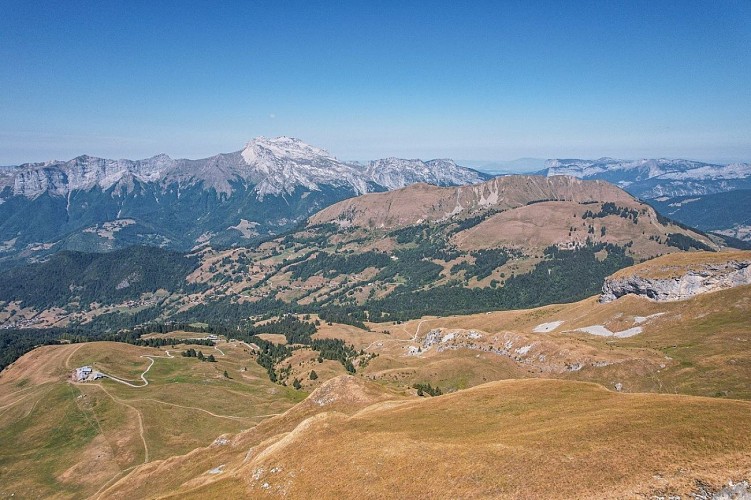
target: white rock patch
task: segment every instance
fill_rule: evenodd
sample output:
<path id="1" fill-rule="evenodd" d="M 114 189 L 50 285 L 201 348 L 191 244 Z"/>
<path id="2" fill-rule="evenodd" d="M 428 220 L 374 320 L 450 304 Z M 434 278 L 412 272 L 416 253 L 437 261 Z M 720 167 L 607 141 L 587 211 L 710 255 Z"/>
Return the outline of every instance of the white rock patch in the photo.
<path id="1" fill-rule="evenodd" d="M 643 330 L 642 327 L 633 327 L 629 329 L 617 332 L 614 333 L 614 336 L 620 338 L 625 338 L 633 336 L 642 333 Z"/>
<path id="2" fill-rule="evenodd" d="M 585 327 L 575 330 L 593 335 L 607 337 L 626 338 L 642 333 L 643 329 L 640 327 L 633 327 L 624 331 L 613 332 L 604 326 L 602 325 L 594 325 Z"/>
<path id="3" fill-rule="evenodd" d="M 552 322 L 544 323 L 536 326 L 533 330 L 534 333 L 548 333 L 553 331 L 565 322 L 563 321 L 556 321 Z"/>
<path id="4" fill-rule="evenodd" d="M 224 472 L 224 468 L 225 466 L 226 465 L 222 464 L 208 471 L 208 474 L 219 474 L 223 472 Z"/>
<path id="5" fill-rule="evenodd" d="M 534 345 L 530 344 L 519 348 L 514 351 L 519 355 L 523 355 L 522 356 L 527 354 L 533 346 Z"/>
<path id="6" fill-rule="evenodd" d="M 585 327 L 577 329 L 576 331 L 587 333 L 592 335 L 610 337 L 614 335 L 613 332 L 608 329 L 602 325 L 593 325 L 591 326 Z"/>
<path id="7" fill-rule="evenodd" d="M 212 446 L 225 446 L 229 444 L 229 439 L 223 436 L 219 436 L 211 445 Z"/>

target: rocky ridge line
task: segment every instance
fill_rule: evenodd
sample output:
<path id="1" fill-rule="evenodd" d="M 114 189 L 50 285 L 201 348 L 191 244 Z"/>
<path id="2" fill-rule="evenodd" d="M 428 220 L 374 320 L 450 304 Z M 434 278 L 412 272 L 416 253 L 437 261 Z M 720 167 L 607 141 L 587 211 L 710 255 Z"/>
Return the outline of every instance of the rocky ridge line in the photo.
<path id="1" fill-rule="evenodd" d="M 751 284 L 751 260 L 738 261 L 732 260 L 721 264 L 705 264 L 701 270 L 688 271 L 680 277 L 660 278 L 650 278 L 637 275 L 606 279 L 603 285 L 600 303 L 607 303 L 625 295 L 632 294 L 648 298 L 658 302 L 678 301 L 687 299 L 700 294 Z"/>

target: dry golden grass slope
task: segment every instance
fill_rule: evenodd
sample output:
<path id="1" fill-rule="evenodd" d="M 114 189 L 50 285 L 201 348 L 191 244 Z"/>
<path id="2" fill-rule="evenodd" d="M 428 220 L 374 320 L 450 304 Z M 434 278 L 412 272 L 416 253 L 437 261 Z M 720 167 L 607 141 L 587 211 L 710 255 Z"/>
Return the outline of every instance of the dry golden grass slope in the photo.
<path id="1" fill-rule="evenodd" d="M 620 278 L 632 276 L 639 276 L 644 278 L 661 279 L 681 277 L 689 272 L 701 271 L 710 266 L 716 266 L 725 264 L 729 262 L 751 262 L 751 251 L 728 250 L 721 252 L 685 252 L 663 256 L 622 269 L 613 274 L 612 278 Z"/>
<path id="2" fill-rule="evenodd" d="M 552 305 L 530 310 L 501 311 L 464 316 L 428 317 L 399 324 L 370 324 L 372 332 L 345 325 L 322 326 L 316 338 L 340 338 L 360 349 L 377 356 L 364 367 L 358 366 L 358 375 L 407 391 L 416 383 L 429 383 L 446 391 L 460 390 L 494 380 L 541 377 L 597 382 L 612 390 L 681 394 L 751 400 L 751 285 L 697 295 L 689 300 L 662 303 L 631 295 L 601 305 L 596 296 L 576 303 Z M 316 362 L 314 353 L 299 351 L 282 365 L 291 367 L 290 379 L 297 377 L 307 389 L 342 372 L 340 364 L 327 361 L 322 365 Z M 724 259 L 737 260 L 751 257 L 751 252 L 674 254 L 656 260 L 676 272 L 680 267 L 685 273 L 700 262 L 722 263 Z M 312 369 L 321 377 L 317 384 L 307 380 Z"/>
<path id="3" fill-rule="evenodd" d="M 337 334 L 360 349 L 379 354 L 361 373 L 370 378 L 406 387 L 416 383 L 430 383 L 446 390 L 458 390 L 489 381 L 510 378 L 551 377 L 597 382 L 612 389 L 617 387 L 626 392 L 659 392 L 742 399 L 751 399 L 751 285 L 697 295 L 689 300 L 662 303 L 631 295 L 601 305 L 596 296 L 576 303 L 554 305 L 528 310 L 502 311 L 465 316 L 431 317 L 387 326 L 372 324 L 372 329 L 390 334 L 372 332 L 361 335 L 341 331 Z M 667 266 L 674 272 L 687 272 L 702 262 L 717 264 L 725 261 L 751 258 L 751 252 L 675 254 L 656 259 L 661 269 Z M 643 269 L 643 263 L 625 272 Z"/>
<path id="4" fill-rule="evenodd" d="M 466 316 L 428 317 L 401 324 L 373 324 L 371 333 L 343 325 L 325 325 L 316 336 L 342 339 L 376 356 L 354 376 L 340 376 L 344 368 L 334 361 L 317 362 L 315 353 L 301 349 L 284 362 L 312 394 L 272 384 L 241 343 L 221 342 L 214 351 L 219 363 L 204 363 L 160 350 L 115 343 L 99 343 L 43 347 L 32 351 L 0 374 L 0 496 L 79 498 L 234 498 L 238 497 L 345 498 L 415 497 L 420 498 L 622 498 L 685 495 L 697 489 L 697 480 L 717 488 L 728 482 L 751 478 L 751 285 L 697 295 L 688 300 L 662 303 L 631 295 L 601 305 L 596 296 L 576 303 Z M 747 253 L 676 254 L 631 268 L 632 273 L 668 272 L 677 275 L 702 265 L 749 258 Z M 84 363 L 140 386 L 145 369 L 149 386 L 132 387 L 109 380 L 84 384 L 68 382 L 69 370 Z M 416 398 L 414 383 L 430 383 L 448 393 L 435 398 Z M 313 368 L 320 376 L 315 382 L 307 378 Z"/>
<path id="5" fill-rule="evenodd" d="M 242 343 L 220 342 L 217 350 L 203 346 L 197 347 L 216 356 L 217 363 L 203 363 L 194 358 L 183 358 L 179 353 L 188 347 L 179 345 L 176 350 L 161 350 L 109 342 L 40 347 L 22 357 L 0 374 L 0 497 L 45 498 L 79 498 L 92 495 L 144 463 L 186 453 L 196 448 L 208 445 L 224 435 L 236 434 L 288 409 L 304 398 L 305 394 L 270 383 L 264 369 L 257 365 Z M 75 383 L 70 380 L 72 369 L 87 364 L 108 374 L 130 382 L 134 387 L 106 379 L 95 382 Z M 142 373 L 149 384 L 143 385 Z"/>
<path id="6" fill-rule="evenodd" d="M 140 466 L 130 474 L 100 493 L 102 498 L 138 498 L 166 496 L 179 492 L 200 489 L 218 479 L 227 477 L 226 471 L 242 468 L 252 457 L 263 453 L 268 454 L 293 438 L 309 422 L 327 414 L 352 415 L 370 406 L 381 402 L 398 401 L 404 399 L 404 395 L 374 383 L 350 376 L 340 376 L 329 380 L 309 395 L 306 399 L 283 414 L 267 419 L 256 426 L 233 437 L 225 443 L 195 450 L 188 454 Z M 222 493 L 216 492 L 208 496 L 219 498 Z M 159 482 L 153 482 L 149 478 L 159 477 Z"/>
<path id="7" fill-rule="evenodd" d="M 704 235 L 666 221 L 658 216 L 654 209 L 612 184 L 602 181 L 587 181 L 565 176 L 546 177 L 514 175 L 496 178 L 473 186 L 441 187 L 419 184 L 384 193 L 373 193 L 342 201 L 324 209 L 309 219 L 312 224 L 336 222 L 342 226 L 373 230 L 386 230 L 429 222 L 456 220 L 483 214 L 485 219 L 452 235 L 450 239 L 452 244 L 463 251 L 493 248 L 510 248 L 532 250 L 531 256 L 552 245 L 567 248 L 585 245 L 588 241 L 594 243 L 608 243 L 628 247 L 628 253 L 640 261 L 665 253 L 678 252 L 678 248 L 666 244 L 668 234 L 682 234 L 715 250 L 718 246 Z M 603 203 L 610 203 L 627 212 L 601 213 Z"/>
<path id="8" fill-rule="evenodd" d="M 578 203 L 609 201 L 625 206 L 640 205 L 631 195 L 613 185 L 602 181 L 584 181 L 576 178 L 560 176 L 551 177 L 515 175 L 495 178 L 480 184 L 456 187 L 440 187 L 424 184 L 415 184 L 401 189 L 383 193 L 374 193 L 342 201 L 324 209 L 310 218 L 313 224 L 339 220 L 363 227 L 397 227 L 415 224 L 424 221 L 442 220 L 457 214 L 471 212 L 481 209 L 513 209 L 544 200 L 572 201 Z"/>
<path id="9" fill-rule="evenodd" d="M 699 481 L 718 487 L 730 480 L 748 479 L 751 469 L 751 402 L 722 400 L 686 396 L 614 393 L 591 383 L 551 380 L 512 380 L 492 383 L 434 398 L 374 402 L 354 413 L 323 404 L 318 413 L 302 420 L 296 409 L 261 425 L 278 434 L 258 433 L 261 426 L 237 437 L 228 447 L 202 449 L 186 456 L 140 468 L 105 492 L 105 497 L 130 498 L 137 496 L 180 498 L 625 498 L 690 493 Z M 345 393 L 358 392 L 359 379 L 346 382 L 332 380 Z M 317 407 L 317 393 L 313 393 L 303 407 Z"/>
<path id="10" fill-rule="evenodd" d="M 103 497 L 250 498 L 645 498 L 685 496 L 751 478 L 751 286 L 741 286 L 677 302 L 661 303 L 630 295 L 603 305 L 594 297 L 577 303 L 469 316 L 431 317 L 387 327 L 388 333 L 333 327 L 318 335 L 344 337 L 361 349 L 380 354 L 355 377 L 343 376 L 331 379 L 292 409 L 234 437 L 226 446 L 198 449 L 189 454 L 141 466 L 103 492 Z M 688 260 L 664 258 L 659 265 L 687 271 L 698 263 L 745 257 L 738 254 L 697 254 Z M 413 382 L 430 383 L 454 391 L 434 398 L 404 397 Z"/>

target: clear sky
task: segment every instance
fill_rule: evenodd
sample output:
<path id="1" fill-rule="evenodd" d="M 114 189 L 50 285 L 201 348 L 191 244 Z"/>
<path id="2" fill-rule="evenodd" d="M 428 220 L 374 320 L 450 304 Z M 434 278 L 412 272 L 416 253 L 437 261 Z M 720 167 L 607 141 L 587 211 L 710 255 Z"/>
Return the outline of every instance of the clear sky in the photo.
<path id="1" fill-rule="evenodd" d="M 680 157 L 717 160 L 751 160 L 751 0 L 662 1 L 495 1 L 491 2 L 315 1 L 74 1 L 0 0 L 0 164 L 71 158 L 83 153 L 114 158 L 142 158 L 163 152 L 175 157 L 197 158 L 240 149 L 251 136 L 291 135 L 326 149 L 341 159 L 369 159 L 387 156 L 500 160 L 522 157 Z"/>

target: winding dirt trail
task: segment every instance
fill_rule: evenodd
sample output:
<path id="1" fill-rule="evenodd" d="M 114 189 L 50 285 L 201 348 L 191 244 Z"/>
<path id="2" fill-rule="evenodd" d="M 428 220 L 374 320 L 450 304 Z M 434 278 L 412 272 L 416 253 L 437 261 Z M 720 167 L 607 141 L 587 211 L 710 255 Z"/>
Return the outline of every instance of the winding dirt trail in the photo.
<path id="1" fill-rule="evenodd" d="M 0 410 L 3 410 L 12 406 L 20 402 L 33 395 L 34 395 L 34 391 L 29 393 L 9 403 L 0 406 Z M 32 387 L 34 386 L 9 394 L 7 396 L 8 398 L 27 391 L 30 389 L 36 389 L 39 387 Z"/>
<path id="2" fill-rule="evenodd" d="M 419 322 L 414 335 L 410 341 L 412 342 L 416 342 L 417 341 L 417 337 L 419 334 L 420 329 L 423 323 L 430 320 L 423 319 L 419 321 Z"/>
<path id="3" fill-rule="evenodd" d="M 101 498 L 103 493 L 112 485 L 122 476 L 125 475 L 134 469 L 141 465 L 135 465 L 120 471 L 111 478 L 100 487 L 90 498 L 95 499 Z"/>
<path id="4" fill-rule="evenodd" d="M 161 404 L 187 409 L 198 411 L 205 413 L 217 418 L 232 419 L 242 420 L 253 419 L 257 416 L 249 417 L 238 416 L 228 415 L 224 415 L 216 414 L 208 410 L 198 407 L 187 406 L 168 402 L 150 398 L 140 398 L 128 400 L 132 402 L 135 401 L 142 401 L 153 402 Z"/>
<path id="5" fill-rule="evenodd" d="M 434 321 L 431 319 L 423 319 L 418 322 L 418 324 L 414 334 L 411 339 L 393 339 L 393 341 L 402 342 L 416 342 L 419 334 L 420 329 L 423 323 L 427 321 Z M 402 330 L 409 335 L 409 331 L 402 324 Z"/>
<path id="6" fill-rule="evenodd" d="M 70 369 L 70 360 L 73 355 L 87 343 L 81 343 L 71 351 L 67 357 L 64 364 L 66 369 Z"/>
<path id="7" fill-rule="evenodd" d="M 145 376 L 153 366 L 155 362 L 155 358 L 166 359 L 173 358 L 175 357 L 170 354 L 169 350 L 165 351 L 166 356 L 144 355 L 139 357 L 150 359 L 150 363 L 148 367 L 143 371 L 140 377 L 143 382 L 141 385 L 137 385 L 129 381 L 122 379 L 101 371 L 99 372 L 107 377 L 113 380 L 128 386 L 135 388 L 141 388 L 149 385 L 149 383 Z"/>
<path id="8" fill-rule="evenodd" d="M 363 349 L 367 351 L 371 349 L 373 345 L 379 344 L 383 344 L 387 342 L 417 342 L 417 338 L 419 334 L 420 329 L 423 323 L 429 321 L 433 321 L 433 319 L 423 319 L 419 321 L 419 322 L 415 332 L 411 339 L 387 339 L 377 340 L 373 342 Z M 401 328 L 403 331 L 409 335 L 409 331 L 402 325 Z"/>
<path id="9" fill-rule="evenodd" d="M 240 341 L 239 343 L 244 345 L 251 349 L 256 350 L 260 350 L 260 349 L 257 345 L 248 343 L 243 341 Z"/>
<path id="10" fill-rule="evenodd" d="M 145 376 L 154 364 L 154 359 L 148 356 L 141 356 L 150 359 L 150 363 L 146 370 L 139 376 L 144 383 L 140 385 L 137 385 L 104 372 L 99 372 L 107 377 L 115 381 L 134 388 L 140 388 L 149 385 L 149 383 Z"/>
<path id="11" fill-rule="evenodd" d="M 143 417 L 141 411 L 133 406 L 118 398 L 113 395 L 101 384 L 96 384 L 96 386 L 106 393 L 113 401 L 117 403 L 127 407 L 136 412 L 138 418 L 139 428 L 139 432 L 144 448 L 144 463 L 149 463 L 149 450 L 147 442 L 145 438 L 145 434 L 143 422 Z"/>

